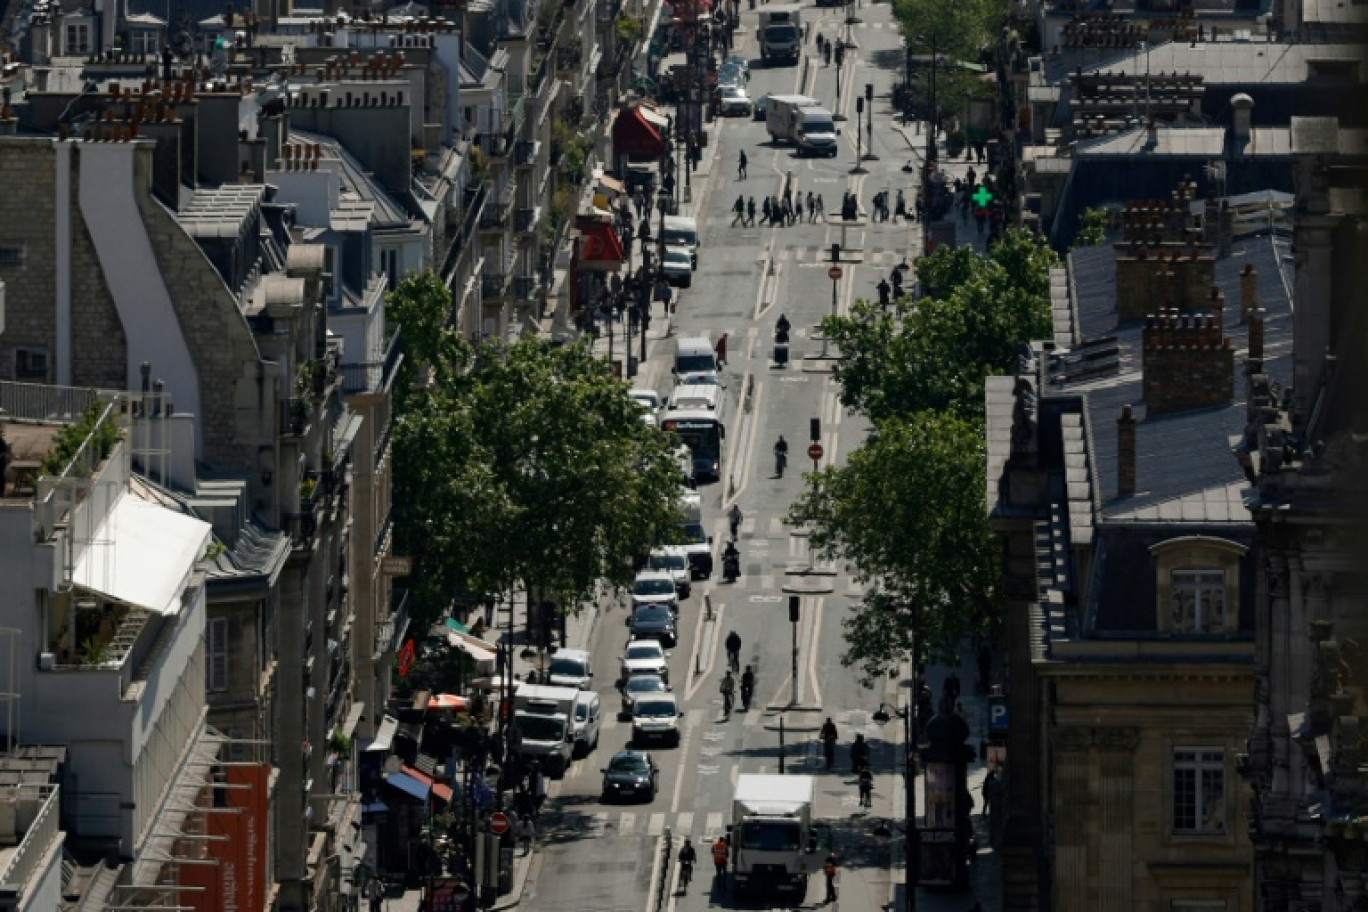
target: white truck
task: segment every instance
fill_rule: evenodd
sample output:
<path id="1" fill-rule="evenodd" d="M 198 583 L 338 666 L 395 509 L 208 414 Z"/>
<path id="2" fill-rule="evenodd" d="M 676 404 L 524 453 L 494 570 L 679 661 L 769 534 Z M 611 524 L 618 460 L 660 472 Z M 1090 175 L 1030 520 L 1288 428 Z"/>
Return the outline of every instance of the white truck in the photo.
<path id="1" fill-rule="evenodd" d="M 512 725 L 516 732 L 516 750 L 523 758 L 538 760 L 548 775 L 559 776 L 568 768 L 574 754 L 576 740 L 573 725 L 575 703 L 580 691 L 574 688 L 521 683 L 514 694 Z"/>
<path id="2" fill-rule="evenodd" d="M 817 837 L 812 818 L 815 784 L 814 777 L 806 775 L 777 775 L 743 774 L 738 777 L 733 803 L 730 845 L 733 884 L 738 896 L 747 892 L 768 894 L 792 891 L 801 899 L 805 894 L 808 875 L 821 870 L 824 858 L 817 850 Z"/>
<path id="3" fill-rule="evenodd" d="M 771 139 L 776 142 L 785 141 L 794 143 L 800 155 L 825 155 L 834 157 L 838 150 L 836 128 L 831 114 L 810 97 L 799 95 L 770 95 L 766 109 L 766 127 Z"/>
<path id="4" fill-rule="evenodd" d="M 768 64 L 776 60 L 788 60 L 796 63 L 800 55 L 802 43 L 801 6 L 797 4 L 769 5 L 759 12 L 759 41 L 762 59 Z"/>

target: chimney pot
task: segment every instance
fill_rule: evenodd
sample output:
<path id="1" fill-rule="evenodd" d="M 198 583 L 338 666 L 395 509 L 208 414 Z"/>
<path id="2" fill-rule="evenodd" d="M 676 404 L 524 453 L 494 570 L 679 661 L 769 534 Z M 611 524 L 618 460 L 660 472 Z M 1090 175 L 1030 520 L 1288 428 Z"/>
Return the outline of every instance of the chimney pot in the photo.
<path id="1" fill-rule="evenodd" d="M 1133 496 L 1136 489 L 1136 425 L 1131 405 L 1127 404 L 1122 407 L 1117 423 L 1117 496 Z"/>

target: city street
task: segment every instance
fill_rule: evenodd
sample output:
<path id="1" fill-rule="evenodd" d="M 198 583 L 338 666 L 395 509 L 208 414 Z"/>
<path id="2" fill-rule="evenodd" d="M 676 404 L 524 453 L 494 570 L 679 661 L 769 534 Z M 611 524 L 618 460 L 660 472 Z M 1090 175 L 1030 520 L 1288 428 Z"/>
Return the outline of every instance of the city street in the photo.
<path id="1" fill-rule="evenodd" d="M 797 158 L 790 146 L 769 142 L 764 123 L 740 117 L 716 121 L 683 211 L 698 218 L 702 242 L 692 288 L 681 291 L 668 335 L 656 338 L 663 321 L 652 321 L 652 348 L 635 383 L 668 394 L 675 338 L 692 335 L 727 336 L 725 460 L 719 481 L 702 485 L 704 519 L 719 552 L 728 535 L 725 513 L 735 502 L 744 514 L 739 541 L 742 577 L 734 584 L 700 581 L 681 608 L 679 644 L 671 652 L 671 678 L 684 710 L 681 745 L 652 749 L 661 769 L 659 793 L 649 804 L 618 806 L 601 802 L 601 767 L 630 740 L 630 723 L 616 718 L 618 657 L 627 638 L 625 607 L 599 613 L 591 641 L 606 717 L 599 749 L 553 786 L 520 904 L 547 912 L 770 907 L 737 905 L 713 878 L 709 842 L 725 830 L 737 774 L 802 770 L 818 776 L 816 816 L 829 825 L 842 870 L 839 909 L 902 908 L 903 724 L 897 716 L 881 725 L 871 718 L 881 703 L 905 705 L 907 681 L 880 682 L 873 690 L 861 687 L 856 672 L 841 667 L 841 620 L 860 591 L 844 568 L 812 563 L 803 530 L 788 528 L 782 520 L 812 463 L 807 457 L 810 418 L 821 418 L 823 464 L 840 459 L 866 435 L 866 425 L 842 411 L 814 325 L 835 306 L 842 312 L 855 297 L 874 297 L 876 283 L 920 246 L 920 231 L 907 221 L 870 223 L 869 200 L 879 190 L 915 199 L 917 163 L 924 137 L 895 127 L 888 94 L 901 76 L 901 42 L 888 5 L 860 8 L 842 68 L 841 105 L 836 107 L 837 67 L 822 67 L 812 39 L 847 35 L 843 11 L 806 7 L 808 63 L 764 69 L 754 41 L 755 12 L 743 12 L 736 50 L 752 60 L 750 96 L 802 92 L 843 114 L 841 153 L 834 158 Z M 735 196 L 781 195 L 787 180 L 799 199 L 816 192 L 832 217 L 775 228 L 731 226 Z M 718 685 L 725 666 L 724 639 L 731 630 L 742 638 L 741 663 L 756 669 L 758 684 L 753 706 L 724 719 Z M 876 782 L 873 809 L 861 811 L 846 748 L 858 732 L 871 743 Z M 874 85 L 874 155 L 857 174 L 855 102 L 868 82 Z M 672 857 L 684 836 L 692 836 L 700 854 L 694 882 L 686 894 L 679 890 L 677 864 L 660 865 L 666 845 Z M 829 715 L 840 729 L 837 768 L 824 771 L 815 732 Z M 775 321 L 783 314 L 792 322 L 791 362 L 781 369 L 771 359 Z M 787 598 L 801 596 L 796 689 Z M 846 190 L 860 198 L 860 218 L 847 226 L 835 218 Z M 776 479 L 772 446 L 781 433 L 790 443 L 788 471 Z M 964 700 L 976 737 L 982 732 L 981 700 Z M 814 876 L 805 905 L 819 905 L 826 894 L 821 876 Z M 843 247 L 833 306 L 831 244 Z M 969 905 L 962 895 L 920 907 L 960 909 Z M 738 180 L 736 163 L 742 149 L 749 157 L 748 178 Z M 983 776 L 976 764 L 971 789 Z"/>

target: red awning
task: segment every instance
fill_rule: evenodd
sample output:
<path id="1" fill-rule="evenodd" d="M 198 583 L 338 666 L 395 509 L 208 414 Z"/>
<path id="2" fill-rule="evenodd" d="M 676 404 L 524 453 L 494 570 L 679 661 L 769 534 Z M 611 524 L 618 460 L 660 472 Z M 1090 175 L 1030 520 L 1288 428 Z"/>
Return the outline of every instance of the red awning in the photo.
<path id="1" fill-rule="evenodd" d="M 579 260 L 584 266 L 591 267 L 596 264 L 608 264 L 615 265 L 625 262 L 626 255 L 617 232 L 610 224 L 601 222 L 584 222 L 579 225 L 582 237 Z"/>
<path id="2" fill-rule="evenodd" d="M 453 794 L 451 787 L 445 784 L 439 783 L 434 783 L 432 787 L 432 793 L 441 800 L 449 804 L 452 802 Z"/>
<path id="3" fill-rule="evenodd" d="M 411 777 L 429 788 L 433 786 L 434 782 L 433 778 L 418 770 L 407 765 L 401 765 L 401 772 L 406 775 Z"/>
<path id="4" fill-rule="evenodd" d="M 635 156 L 658 158 L 664 154 L 664 142 L 660 131 L 643 116 L 638 106 L 621 112 L 614 122 L 612 139 L 615 154 L 619 156 Z"/>

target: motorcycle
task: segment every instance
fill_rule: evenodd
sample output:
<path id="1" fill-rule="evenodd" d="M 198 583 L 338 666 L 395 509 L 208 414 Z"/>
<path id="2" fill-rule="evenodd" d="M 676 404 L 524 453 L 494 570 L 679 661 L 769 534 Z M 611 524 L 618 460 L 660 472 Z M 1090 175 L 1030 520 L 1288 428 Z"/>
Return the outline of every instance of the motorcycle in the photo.
<path id="1" fill-rule="evenodd" d="M 736 581 L 740 574 L 738 554 L 729 554 L 723 556 L 722 567 L 724 581 L 730 583 Z"/>

